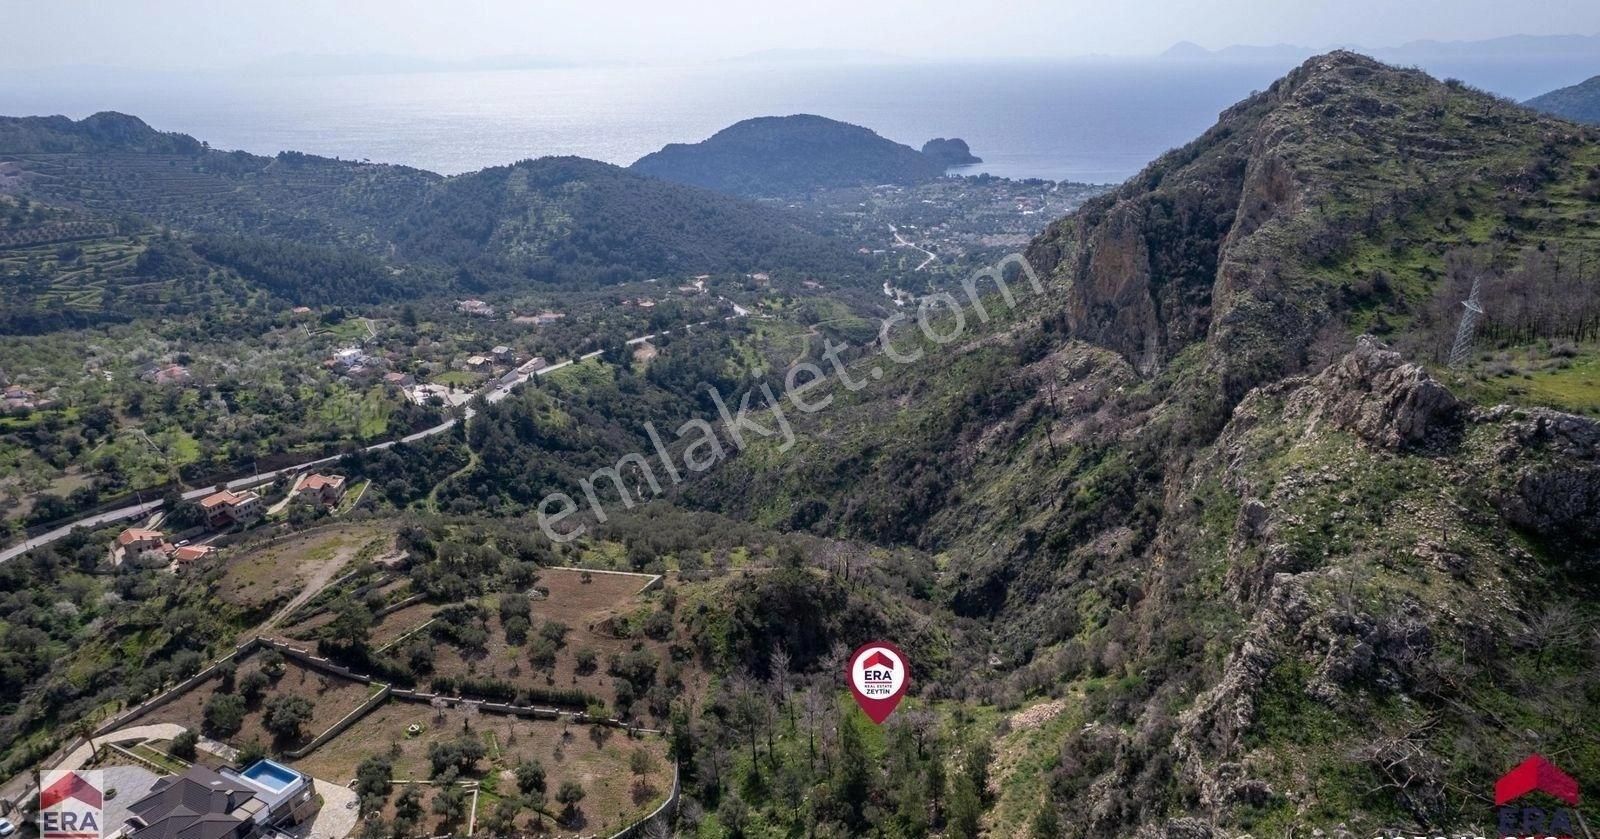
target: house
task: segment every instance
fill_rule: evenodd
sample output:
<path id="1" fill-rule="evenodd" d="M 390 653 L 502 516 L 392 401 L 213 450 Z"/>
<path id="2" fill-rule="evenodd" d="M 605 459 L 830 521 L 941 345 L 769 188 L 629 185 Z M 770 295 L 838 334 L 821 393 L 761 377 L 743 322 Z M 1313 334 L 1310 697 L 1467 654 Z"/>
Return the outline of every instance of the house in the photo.
<path id="1" fill-rule="evenodd" d="M 537 326 L 543 326 L 551 324 L 565 317 L 565 314 L 548 310 L 545 310 L 534 315 L 519 317 L 518 322 L 532 323 Z"/>
<path id="2" fill-rule="evenodd" d="M 215 553 L 218 549 L 209 545 L 187 545 L 173 549 L 172 558 L 180 567 L 185 566 Z"/>
<path id="3" fill-rule="evenodd" d="M 262 759 L 241 771 L 225 768 L 219 771 L 200 765 L 192 766 L 181 774 L 160 778 L 146 795 L 129 805 L 130 816 L 107 835 L 112 839 L 255 839 L 278 834 L 278 828 L 303 822 L 315 813 L 319 806 L 311 777 L 274 761 Z"/>
<path id="4" fill-rule="evenodd" d="M 128 528 L 121 532 L 116 540 L 116 546 L 127 554 L 137 555 L 152 550 L 163 550 L 165 546 L 165 537 L 161 531 L 136 528 Z"/>
<path id="5" fill-rule="evenodd" d="M 513 354 L 513 350 L 510 346 L 501 345 L 495 347 L 491 350 L 491 354 L 495 359 L 503 362 L 512 360 Z"/>
<path id="6" fill-rule="evenodd" d="M 234 493 L 228 490 L 222 490 L 201 500 L 200 505 L 207 518 L 208 524 L 215 528 L 225 527 L 250 521 L 261 515 L 263 506 L 261 499 L 255 492 Z"/>
<path id="7" fill-rule="evenodd" d="M 296 306 L 291 311 L 292 314 L 296 316 L 302 316 L 312 314 L 312 308 L 305 306 Z"/>
<path id="8" fill-rule="evenodd" d="M 297 497 L 327 506 L 335 505 L 343 496 L 346 486 L 346 477 L 337 475 L 325 475 L 317 473 L 306 477 L 300 482 L 295 490 Z"/>
<path id="9" fill-rule="evenodd" d="M 137 558 L 149 553 L 169 554 L 174 549 L 166 540 L 162 532 L 155 530 L 139 528 L 128 528 L 121 532 L 112 545 L 110 556 L 112 565 L 119 566 L 130 558 Z"/>
<path id="10" fill-rule="evenodd" d="M 458 311 L 474 316 L 483 317 L 490 317 L 494 316 L 495 312 L 494 308 L 489 304 L 483 301 L 474 299 L 470 299 L 457 302 L 456 306 Z"/>
<path id="11" fill-rule="evenodd" d="M 364 362 L 366 357 L 360 348 L 351 347 L 338 350 L 328 359 L 335 368 L 348 369 Z"/>
<path id="12" fill-rule="evenodd" d="M 485 356 L 479 355 L 472 355 L 466 361 L 466 366 L 472 370 L 479 371 L 491 365 L 491 359 Z"/>
<path id="13" fill-rule="evenodd" d="M 193 377 L 189 370 L 185 366 L 178 364 L 169 364 L 145 371 L 141 376 L 144 381 L 158 385 L 185 384 L 191 381 Z"/>
<path id="14" fill-rule="evenodd" d="M 403 389 L 408 388 L 415 384 L 415 379 L 411 374 L 400 372 L 389 372 L 384 375 L 383 382 L 387 385 Z"/>
<path id="15" fill-rule="evenodd" d="M 36 408 L 45 407 L 51 404 L 50 400 L 40 398 L 32 391 L 17 385 L 8 385 L 0 394 L 0 407 L 11 412 L 30 410 Z"/>

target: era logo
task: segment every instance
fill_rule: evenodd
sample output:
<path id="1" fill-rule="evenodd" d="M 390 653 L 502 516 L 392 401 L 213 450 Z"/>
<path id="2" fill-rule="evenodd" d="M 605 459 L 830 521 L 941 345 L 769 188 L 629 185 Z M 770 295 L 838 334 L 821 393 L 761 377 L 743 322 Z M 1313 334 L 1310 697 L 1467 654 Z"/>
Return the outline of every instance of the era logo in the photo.
<path id="1" fill-rule="evenodd" d="M 1495 803 L 1498 808 L 1498 827 L 1500 837 L 1524 836 L 1571 837 L 1577 834 L 1573 827 L 1578 823 L 1574 809 L 1581 799 L 1577 781 L 1540 755 L 1535 754 L 1502 776 L 1495 784 Z M 1541 792 L 1569 805 L 1549 809 L 1533 806 L 1508 806 L 1514 801 L 1535 792 Z"/>
<path id="2" fill-rule="evenodd" d="M 97 770 L 52 770 L 44 773 L 40 794 L 38 823 L 41 839 L 101 839 L 103 788 L 101 773 Z"/>

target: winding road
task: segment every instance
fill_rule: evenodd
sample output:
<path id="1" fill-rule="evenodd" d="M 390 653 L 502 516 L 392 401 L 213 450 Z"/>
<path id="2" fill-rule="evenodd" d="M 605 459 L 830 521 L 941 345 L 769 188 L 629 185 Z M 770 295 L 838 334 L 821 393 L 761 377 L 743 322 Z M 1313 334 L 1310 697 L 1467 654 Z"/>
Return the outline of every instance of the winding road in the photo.
<path id="1" fill-rule="evenodd" d="M 925 254 L 926 259 L 913 270 L 919 272 L 932 263 L 939 260 L 935 253 L 905 238 L 894 224 L 888 224 L 889 228 L 895 240 L 895 247 L 908 247 Z"/>
<path id="2" fill-rule="evenodd" d="M 78 528 L 94 528 L 147 515 L 161 508 L 162 500 L 155 500 L 85 516 L 0 551 L 0 564 L 32 550 L 56 542 Z M 523 375 L 507 384 L 496 382 L 480 392 L 486 402 L 493 404 L 503 400 L 516 388 L 535 376 L 543 376 L 579 362 L 599 357 L 603 352 L 597 350 Z M 276 470 L 256 474 L 226 482 L 225 488 L 231 490 L 249 489 L 274 482 L 280 477 L 337 461 L 343 454 L 308 461 Z M 452 418 L 435 426 L 399 438 L 364 447 L 367 452 L 385 450 L 399 443 L 410 443 L 450 431 L 460 420 Z M 183 500 L 198 500 L 215 492 L 214 485 L 182 493 Z M 718 297 L 733 308 L 734 313 L 723 320 L 731 320 L 748 316 L 750 311 L 732 301 Z M 635 345 L 672 332 L 665 330 L 627 340 L 627 345 Z M 469 405 L 465 412 L 464 421 L 470 422 L 476 412 Z M 711 322 L 703 321 L 683 327 L 685 331 Z"/>

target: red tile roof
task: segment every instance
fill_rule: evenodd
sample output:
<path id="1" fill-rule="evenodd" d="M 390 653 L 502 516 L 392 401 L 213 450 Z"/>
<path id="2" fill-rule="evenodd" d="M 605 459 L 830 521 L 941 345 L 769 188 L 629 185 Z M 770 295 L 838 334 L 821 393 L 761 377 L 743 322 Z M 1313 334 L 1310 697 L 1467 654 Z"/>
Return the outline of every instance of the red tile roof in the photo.
<path id="1" fill-rule="evenodd" d="M 161 531 L 136 528 L 127 528 L 117 538 L 117 543 L 124 547 L 136 541 L 161 541 L 164 537 Z"/>

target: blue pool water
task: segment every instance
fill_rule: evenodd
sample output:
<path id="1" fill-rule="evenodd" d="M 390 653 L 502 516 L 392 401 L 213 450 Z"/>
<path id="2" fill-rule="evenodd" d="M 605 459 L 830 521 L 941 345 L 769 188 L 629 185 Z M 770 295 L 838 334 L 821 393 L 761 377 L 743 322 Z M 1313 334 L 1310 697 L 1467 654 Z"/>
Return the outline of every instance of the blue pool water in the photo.
<path id="1" fill-rule="evenodd" d="M 258 783 L 276 792 L 281 792 L 287 789 L 299 779 L 299 774 L 287 767 L 267 759 L 263 759 L 241 771 L 242 776 Z"/>

